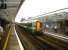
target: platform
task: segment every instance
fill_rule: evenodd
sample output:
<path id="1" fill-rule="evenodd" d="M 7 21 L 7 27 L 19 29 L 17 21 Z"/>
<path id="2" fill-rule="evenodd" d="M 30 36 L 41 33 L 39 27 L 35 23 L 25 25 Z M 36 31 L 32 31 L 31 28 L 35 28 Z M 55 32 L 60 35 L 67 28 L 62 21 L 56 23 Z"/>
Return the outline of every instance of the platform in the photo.
<path id="1" fill-rule="evenodd" d="M 8 43 L 7 50 L 20 50 L 20 48 L 16 37 L 14 33 L 11 33 L 9 39 Z"/>
<path id="2" fill-rule="evenodd" d="M 6 48 L 6 50 L 20 50 L 20 46 L 16 36 L 12 25 L 11 28 L 9 32 L 9 36 Z"/>

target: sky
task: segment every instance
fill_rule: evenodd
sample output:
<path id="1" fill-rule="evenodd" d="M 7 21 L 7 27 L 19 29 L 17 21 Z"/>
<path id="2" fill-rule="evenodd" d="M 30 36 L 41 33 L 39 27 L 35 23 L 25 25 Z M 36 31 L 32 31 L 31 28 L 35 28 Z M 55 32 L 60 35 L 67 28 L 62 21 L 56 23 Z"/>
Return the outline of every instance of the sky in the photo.
<path id="1" fill-rule="evenodd" d="M 20 9 L 19 10 L 19 11 L 16 16 L 15 21 L 17 22 L 21 22 L 19 21 L 23 18 L 28 19 L 30 17 L 35 17 L 39 15 L 43 14 L 54 11 L 60 9 L 68 7 L 68 0 L 25 0 Z"/>

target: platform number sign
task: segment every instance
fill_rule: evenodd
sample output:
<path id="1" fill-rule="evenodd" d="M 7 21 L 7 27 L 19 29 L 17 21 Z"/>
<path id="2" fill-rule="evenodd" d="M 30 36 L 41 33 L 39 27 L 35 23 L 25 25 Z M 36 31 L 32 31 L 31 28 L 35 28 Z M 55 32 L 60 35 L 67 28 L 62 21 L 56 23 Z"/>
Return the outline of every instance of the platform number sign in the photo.
<path id="1" fill-rule="evenodd" d="M 0 9 L 6 9 L 7 7 L 6 0 L 0 0 Z"/>

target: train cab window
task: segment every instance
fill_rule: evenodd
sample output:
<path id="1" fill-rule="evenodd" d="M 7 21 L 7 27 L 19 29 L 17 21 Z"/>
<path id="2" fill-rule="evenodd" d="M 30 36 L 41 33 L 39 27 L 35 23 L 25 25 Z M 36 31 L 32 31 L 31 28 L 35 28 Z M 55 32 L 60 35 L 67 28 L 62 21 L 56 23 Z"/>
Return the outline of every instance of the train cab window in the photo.
<path id="1" fill-rule="evenodd" d="M 42 23 L 40 21 L 36 21 L 36 27 L 37 31 L 40 31 L 42 27 Z"/>

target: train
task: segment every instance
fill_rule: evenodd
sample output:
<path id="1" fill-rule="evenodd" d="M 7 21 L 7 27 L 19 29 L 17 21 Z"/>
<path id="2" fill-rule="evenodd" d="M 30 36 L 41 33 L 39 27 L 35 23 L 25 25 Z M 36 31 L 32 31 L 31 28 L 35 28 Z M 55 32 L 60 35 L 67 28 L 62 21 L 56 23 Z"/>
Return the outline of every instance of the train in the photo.
<path id="1" fill-rule="evenodd" d="M 39 36 L 41 32 L 42 34 L 42 29 L 43 23 L 39 20 L 27 20 L 29 21 L 26 20 L 24 21 L 21 23 L 20 22 L 20 26 L 22 26 L 26 32 L 29 32 L 33 35 L 37 35 L 38 34 Z"/>
<path id="2" fill-rule="evenodd" d="M 40 20 L 27 20 L 29 21 L 26 20 L 21 23 L 20 22 L 20 26 L 24 28 L 25 31 L 31 33 L 33 35 L 37 35 L 38 33 L 38 35 L 43 33 L 43 31 L 46 32 L 52 32 L 62 34 L 68 35 L 67 33 L 68 31 L 68 20 L 66 19 L 60 19 L 56 21 L 49 21 L 43 22 Z"/>
<path id="3" fill-rule="evenodd" d="M 28 19 L 23 21 L 20 23 L 19 23 L 21 27 L 23 27 L 25 31 L 30 32 L 32 34 L 36 34 L 34 35 L 39 34 L 40 34 L 44 32 L 49 32 L 63 34 L 67 34 L 68 36 L 67 32 L 68 34 L 68 12 L 65 10 L 61 10 L 63 11 L 54 11 L 54 14 L 53 12 L 48 14 L 42 15 L 39 17 L 38 15 L 37 18 Z"/>

